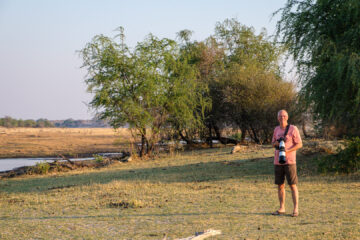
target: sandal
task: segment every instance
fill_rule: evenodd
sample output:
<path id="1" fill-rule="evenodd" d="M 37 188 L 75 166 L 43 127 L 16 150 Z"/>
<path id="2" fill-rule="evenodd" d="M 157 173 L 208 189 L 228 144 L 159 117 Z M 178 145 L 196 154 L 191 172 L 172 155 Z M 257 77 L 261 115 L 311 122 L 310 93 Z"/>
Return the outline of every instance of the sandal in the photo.
<path id="1" fill-rule="evenodd" d="M 294 217 L 298 217 L 299 213 L 297 212 L 293 212 L 291 216 Z"/>
<path id="2" fill-rule="evenodd" d="M 284 215 L 286 213 L 284 212 L 279 212 L 278 210 L 274 212 L 271 214 L 276 216 L 280 215 Z"/>

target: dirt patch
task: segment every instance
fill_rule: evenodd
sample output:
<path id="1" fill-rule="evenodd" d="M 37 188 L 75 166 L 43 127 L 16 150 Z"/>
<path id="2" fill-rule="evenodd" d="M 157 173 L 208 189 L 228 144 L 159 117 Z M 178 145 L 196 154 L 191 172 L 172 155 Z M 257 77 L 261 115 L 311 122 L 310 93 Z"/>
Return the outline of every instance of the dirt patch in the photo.
<path id="1" fill-rule="evenodd" d="M 141 208 L 145 207 L 145 204 L 142 202 L 138 200 L 132 200 L 128 201 L 112 202 L 111 202 L 107 205 L 111 208 L 119 208 L 123 209 L 132 208 Z"/>

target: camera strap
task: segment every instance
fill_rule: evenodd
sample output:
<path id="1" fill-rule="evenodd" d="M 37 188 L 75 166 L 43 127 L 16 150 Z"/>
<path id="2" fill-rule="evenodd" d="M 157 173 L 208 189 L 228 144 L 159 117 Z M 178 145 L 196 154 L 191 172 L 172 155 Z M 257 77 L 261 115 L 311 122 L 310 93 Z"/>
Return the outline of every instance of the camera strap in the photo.
<path id="1" fill-rule="evenodd" d="M 289 123 L 286 127 L 284 134 L 284 141 L 285 139 L 287 134 L 290 126 L 290 125 Z"/>

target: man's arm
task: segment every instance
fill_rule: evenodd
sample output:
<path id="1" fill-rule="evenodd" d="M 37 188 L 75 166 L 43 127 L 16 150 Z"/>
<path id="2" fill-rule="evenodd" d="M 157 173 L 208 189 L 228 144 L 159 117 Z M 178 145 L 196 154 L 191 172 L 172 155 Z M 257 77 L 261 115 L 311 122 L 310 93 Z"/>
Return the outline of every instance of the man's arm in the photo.
<path id="1" fill-rule="evenodd" d="M 286 152 L 290 152 L 295 151 L 298 149 L 299 149 L 303 146 L 299 131 L 297 127 L 295 125 L 294 128 L 294 133 L 292 138 L 294 143 L 295 143 L 294 145 L 289 148 L 285 149 Z"/>
<path id="2" fill-rule="evenodd" d="M 285 152 L 289 152 L 296 151 L 298 149 L 302 148 L 303 145 L 302 142 L 300 142 L 296 144 L 289 148 L 285 149 Z"/>
<path id="3" fill-rule="evenodd" d="M 272 145 L 275 149 L 276 148 L 279 146 L 279 142 L 277 141 L 275 136 L 276 128 L 275 127 L 273 134 L 272 141 Z"/>

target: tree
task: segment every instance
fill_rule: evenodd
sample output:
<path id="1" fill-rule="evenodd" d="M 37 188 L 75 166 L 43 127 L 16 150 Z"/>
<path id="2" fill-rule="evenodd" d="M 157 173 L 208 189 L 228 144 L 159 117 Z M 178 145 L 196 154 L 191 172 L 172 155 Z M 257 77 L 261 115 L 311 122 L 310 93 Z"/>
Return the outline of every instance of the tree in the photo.
<path id="1" fill-rule="evenodd" d="M 312 106 L 317 118 L 321 120 L 326 125 L 330 124 L 338 127 L 345 126 L 344 133 L 351 135 L 360 135 L 360 46 L 359 42 L 360 36 L 360 1 L 356 0 L 306 0 L 300 1 L 288 0 L 284 8 L 279 9 L 277 13 L 281 13 L 281 19 L 277 25 L 278 37 L 287 45 L 289 53 L 295 58 L 302 85 L 301 98 L 305 100 L 308 106 Z"/>
<path id="2" fill-rule="evenodd" d="M 243 26 L 235 19 L 228 19 L 217 24 L 215 30 L 215 36 L 220 47 L 224 49 L 224 69 L 219 76 L 218 85 L 221 90 L 220 95 L 222 100 L 221 109 L 227 113 L 227 119 L 228 123 L 241 129 L 243 140 L 247 132 L 256 143 L 270 142 L 273 128 L 277 124 L 275 115 L 278 110 L 285 108 L 291 113 L 294 106 L 296 93 L 293 84 L 284 81 L 281 77 L 281 70 L 279 64 L 279 60 L 285 49 L 280 45 L 276 44 L 268 38 L 265 30 L 256 36 L 254 28 Z"/>
<path id="3" fill-rule="evenodd" d="M 205 114 L 205 124 L 208 131 L 206 141 L 212 146 L 212 139 L 219 140 L 222 144 L 231 143 L 237 143 L 232 139 L 222 137 L 220 129 L 228 123 L 228 115 L 224 107 L 221 81 L 220 77 L 224 70 L 225 64 L 225 51 L 214 37 L 211 36 L 204 41 L 197 44 L 196 47 L 197 51 L 193 58 L 193 64 L 195 64 L 199 72 L 198 80 L 207 86 L 209 90 L 208 95 L 211 99 L 212 103 L 212 107 Z M 212 135 L 214 131 L 215 136 Z"/>
<path id="4" fill-rule="evenodd" d="M 170 125 L 182 129 L 197 122 L 200 116 L 194 113 L 199 109 L 203 109 L 206 102 L 200 93 L 205 90 L 196 82 L 196 72 L 185 59 L 181 59 L 180 48 L 176 41 L 165 38 L 161 40 L 150 34 L 144 41 L 137 44 L 133 52 L 124 43 L 123 29 L 120 27 L 120 44 L 110 38 L 101 35 L 97 36 L 80 51 L 84 64 L 88 71 L 88 77 L 86 81 L 89 91 L 95 94 L 90 105 L 99 111 L 99 116 L 104 119 L 108 119 L 111 125 L 115 128 L 119 127 L 127 123 L 134 132 L 134 137 L 140 136 L 141 141 L 140 156 L 151 154 L 162 132 Z"/>
<path id="5" fill-rule="evenodd" d="M 226 107 L 230 120 L 242 130 L 242 135 L 245 135 L 245 131 L 256 143 L 269 143 L 272 137 L 274 126 L 277 126 L 276 113 L 281 109 L 287 109 L 291 115 L 295 106 L 295 99 L 296 93 L 292 83 L 284 81 L 272 72 L 265 72 L 254 65 L 245 67 L 242 65 L 233 64 L 231 68 L 227 69 L 222 76 L 222 89 L 224 98 L 223 102 Z M 292 125 L 296 118 L 292 114 Z"/>
<path id="6" fill-rule="evenodd" d="M 195 139 L 204 139 L 205 133 L 204 132 L 205 127 L 204 122 L 207 118 L 205 115 L 212 107 L 211 99 L 209 95 L 209 84 L 201 79 L 202 73 L 202 69 L 198 65 L 201 61 L 201 52 L 204 45 L 203 42 L 190 41 L 192 33 L 190 30 L 183 30 L 177 33 L 177 37 L 180 42 L 179 47 L 180 45 L 179 61 L 188 68 L 183 70 L 192 72 L 196 83 L 193 87 L 197 87 L 195 99 L 200 102 L 197 107 L 192 103 L 187 103 L 194 105 L 193 109 L 185 114 L 180 111 L 176 114 L 186 117 L 177 117 L 173 119 L 172 124 L 182 140 L 183 140 L 190 144 L 196 143 Z M 188 119 L 185 121 L 181 119 Z"/>
<path id="7" fill-rule="evenodd" d="M 29 119 L 24 121 L 24 126 L 27 127 L 36 127 L 36 123 L 35 120 Z"/>
<path id="8" fill-rule="evenodd" d="M 185 43 L 188 62 L 194 65 L 198 70 L 197 80 L 206 85 L 209 90 L 206 94 L 211 98 L 212 108 L 206 111 L 204 122 L 206 128 L 201 135 L 211 143 L 214 138 L 224 144 L 229 143 L 237 144 L 238 140 L 221 136 L 221 130 L 228 127 L 240 128 L 242 133 L 242 141 L 247 133 L 257 143 L 270 141 L 273 127 L 277 124 L 274 116 L 279 109 L 286 108 L 292 113 L 291 109 L 294 105 L 296 93 L 293 85 L 282 80 L 279 64 L 279 59 L 285 48 L 269 40 L 264 30 L 256 36 L 254 29 L 243 25 L 235 19 L 226 19 L 225 21 L 217 23 L 215 29 L 215 34 L 202 42 L 190 42 L 191 31 L 187 30 L 181 31 L 178 35 Z"/>
<path id="9" fill-rule="evenodd" d="M 7 128 L 11 127 L 14 127 L 14 120 L 16 120 L 8 116 L 5 116 L 3 119 L 3 126 L 5 127 L 9 127 Z"/>
<path id="10" fill-rule="evenodd" d="M 40 118 L 41 119 L 36 120 L 36 127 L 40 128 L 49 127 L 54 127 L 54 126 L 49 120 Z"/>

